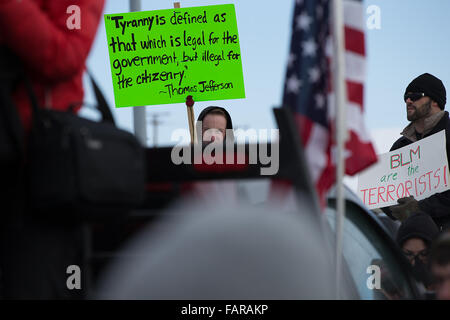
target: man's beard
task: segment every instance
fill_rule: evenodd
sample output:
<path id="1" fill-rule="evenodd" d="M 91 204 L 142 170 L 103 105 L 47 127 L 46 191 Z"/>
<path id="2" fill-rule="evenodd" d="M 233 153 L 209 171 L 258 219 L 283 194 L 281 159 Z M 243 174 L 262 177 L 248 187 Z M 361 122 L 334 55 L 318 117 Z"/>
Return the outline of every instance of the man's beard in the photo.
<path id="1" fill-rule="evenodd" d="M 429 115 L 431 108 L 431 100 L 428 101 L 428 102 L 419 107 L 414 107 L 416 111 L 411 114 L 407 114 L 407 117 L 408 121 L 415 121 L 419 119 L 427 117 Z"/>

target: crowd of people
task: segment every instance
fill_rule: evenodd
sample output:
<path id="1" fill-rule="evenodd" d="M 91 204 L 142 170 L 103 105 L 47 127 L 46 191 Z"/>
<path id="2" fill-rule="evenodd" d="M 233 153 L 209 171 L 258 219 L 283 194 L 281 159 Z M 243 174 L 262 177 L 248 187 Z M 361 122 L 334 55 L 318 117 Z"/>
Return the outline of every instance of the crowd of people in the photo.
<path id="1" fill-rule="evenodd" d="M 398 199 L 398 205 L 383 208 L 384 212 L 393 220 L 398 220 L 402 223 L 396 233 L 396 241 L 411 265 L 414 277 L 425 286 L 427 297 L 447 300 L 450 299 L 450 190 L 449 190 L 418 201 L 411 196 Z M 444 110 L 446 102 L 446 89 L 441 80 L 429 73 L 425 73 L 412 80 L 405 90 L 404 99 L 406 104 L 407 118 L 410 123 L 401 133 L 402 137 L 395 141 L 390 151 L 398 149 L 445 129 L 447 157 L 450 164 L 450 122 L 449 113 Z M 203 120 L 202 133 L 203 142 L 220 141 L 225 140 L 225 129 L 232 128 L 230 115 L 225 109 L 217 107 L 208 107 L 200 115 L 198 120 Z"/>

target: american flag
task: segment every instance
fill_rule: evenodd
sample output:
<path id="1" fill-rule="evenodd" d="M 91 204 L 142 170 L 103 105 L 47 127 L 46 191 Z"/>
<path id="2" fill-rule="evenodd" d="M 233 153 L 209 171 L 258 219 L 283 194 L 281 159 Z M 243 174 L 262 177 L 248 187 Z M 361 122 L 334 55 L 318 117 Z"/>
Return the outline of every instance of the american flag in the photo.
<path id="1" fill-rule="evenodd" d="M 296 0 L 292 28 L 292 36 L 283 96 L 283 106 L 293 110 L 305 152 L 312 179 L 318 193 L 320 203 L 324 206 L 326 193 L 335 182 L 336 163 L 335 158 L 335 105 L 332 84 L 331 66 L 333 62 L 332 51 L 330 0 Z M 345 158 L 346 174 L 353 175 L 377 161 L 375 152 L 364 126 L 363 117 L 363 95 L 365 72 L 365 56 L 363 7 L 361 1 L 347 0 L 344 3 L 344 25 L 346 69 L 345 74 L 347 93 L 347 119 L 348 139 L 346 143 Z"/>

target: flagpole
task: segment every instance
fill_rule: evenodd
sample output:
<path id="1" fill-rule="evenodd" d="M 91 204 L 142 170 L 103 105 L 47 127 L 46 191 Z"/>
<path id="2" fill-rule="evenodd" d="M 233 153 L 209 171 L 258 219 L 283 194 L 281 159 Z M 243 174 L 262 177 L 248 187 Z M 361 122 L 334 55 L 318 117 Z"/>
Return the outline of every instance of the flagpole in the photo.
<path id="1" fill-rule="evenodd" d="M 133 117 L 134 131 L 135 135 L 140 142 L 143 146 L 147 146 L 147 135 L 146 110 L 145 106 L 137 106 L 132 108 L 133 110 Z M 137 11 L 141 11 L 141 0 L 130 0 L 130 12 Z"/>
<path id="2" fill-rule="evenodd" d="M 336 245 L 335 266 L 336 278 L 335 289 L 336 299 L 339 299 L 340 295 L 342 268 L 342 254 L 343 232 L 343 226 L 345 218 L 345 191 L 343 181 L 345 170 L 344 152 L 345 150 L 345 142 L 347 138 L 346 123 L 346 103 L 345 68 L 344 45 L 343 8 L 343 0 L 332 0 L 333 23 L 334 61 L 334 78 L 336 118 L 336 159 L 336 221 L 335 225 Z"/>

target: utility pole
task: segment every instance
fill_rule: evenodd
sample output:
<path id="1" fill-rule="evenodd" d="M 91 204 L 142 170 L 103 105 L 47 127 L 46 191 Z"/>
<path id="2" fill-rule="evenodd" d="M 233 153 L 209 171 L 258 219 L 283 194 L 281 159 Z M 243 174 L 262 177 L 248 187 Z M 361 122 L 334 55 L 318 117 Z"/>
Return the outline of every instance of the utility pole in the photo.
<path id="1" fill-rule="evenodd" d="M 146 119 L 146 110 L 145 106 L 134 106 L 133 109 L 133 115 L 134 131 L 135 135 L 140 142 L 144 147 L 147 146 L 147 142 Z M 141 11 L 141 0 L 130 0 L 130 12 L 137 11 Z"/>
<path id="2" fill-rule="evenodd" d="M 153 141 L 152 145 L 153 147 L 157 147 L 158 141 L 158 126 L 164 123 L 158 119 L 160 118 L 160 117 L 169 115 L 168 111 L 163 113 L 151 113 L 148 118 L 150 119 L 150 124 L 153 128 Z"/>

